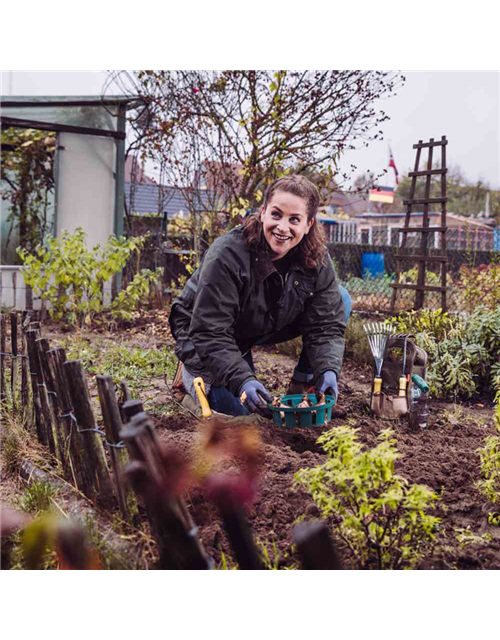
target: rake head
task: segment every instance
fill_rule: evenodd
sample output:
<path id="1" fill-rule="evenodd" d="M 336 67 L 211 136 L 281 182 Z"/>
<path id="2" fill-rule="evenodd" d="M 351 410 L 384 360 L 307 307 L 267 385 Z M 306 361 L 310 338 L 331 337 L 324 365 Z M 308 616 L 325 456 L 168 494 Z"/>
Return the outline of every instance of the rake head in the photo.
<path id="1" fill-rule="evenodd" d="M 388 337 L 394 333 L 394 326 L 383 323 L 373 323 L 364 325 L 364 330 L 366 335 L 375 361 L 377 372 L 377 376 L 379 376 L 382 368 L 384 354 L 388 338 Z"/>

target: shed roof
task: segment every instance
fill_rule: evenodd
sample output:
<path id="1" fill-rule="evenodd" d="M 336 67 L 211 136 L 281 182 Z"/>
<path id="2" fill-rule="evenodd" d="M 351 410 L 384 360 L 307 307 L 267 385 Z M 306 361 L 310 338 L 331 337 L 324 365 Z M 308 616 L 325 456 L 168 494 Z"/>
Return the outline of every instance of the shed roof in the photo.
<path id="1" fill-rule="evenodd" d="M 128 208 L 130 207 L 131 195 L 131 191 L 133 194 L 133 213 L 146 214 L 158 213 L 162 214 L 166 211 L 169 215 L 173 216 L 181 212 L 187 213 L 190 208 L 189 203 L 181 189 L 153 184 L 146 184 L 125 182 L 125 197 Z M 213 193 L 206 190 L 195 190 L 196 199 L 195 207 L 199 212 L 213 207 Z"/>
<path id="2" fill-rule="evenodd" d="M 0 99 L 2 108 L 42 107 L 53 106 L 65 106 L 69 107 L 80 106 L 126 105 L 132 108 L 144 104 L 144 100 L 138 96 L 130 95 L 119 95 L 115 96 L 10 96 L 6 99 Z"/>

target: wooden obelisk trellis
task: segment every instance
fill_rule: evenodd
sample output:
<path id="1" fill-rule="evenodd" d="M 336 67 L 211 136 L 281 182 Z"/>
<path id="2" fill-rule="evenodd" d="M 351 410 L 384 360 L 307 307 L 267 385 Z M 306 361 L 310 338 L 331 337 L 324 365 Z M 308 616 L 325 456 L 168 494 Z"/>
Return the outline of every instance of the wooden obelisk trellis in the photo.
<path id="1" fill-rule="evenodd" d="M 415 290 L 415 302 L 414 306 L 416 310 L 424 308 L 425 292 L 441 292 L 441 308 L 446 311 L 447 258 L 446 251 L 446 233 L 447 229 L 446 212 L 447 197 L 446 192 L 446 149 L 447 141 L 444 135 L 440 141 L 436 141 L 432 138 L 426 143 L 420 141 L 412 147 L 417 150 L 414 171 L 408 174 L 412 179 L 409 199 L 403 201 L 407 208 L 404 227 L 397 230 L 403 234 L 400 253 L 395 256 L 396 262 L 396 282 L 391 284 L 393 288 L 390 311 L 392 314 L 396 311 L 397 292 L 403 289 Z M 401 263 L 406 262 L 418 262 L 418 275 L 416 284 L 400 283 Z M 441 267 L 441 286 L 426 285 L 426 267 L 427 263 L 438 263 Z M 429 255 L 429 234 L 441 233 L 440 247 L 443 255 Z M 439 226 L 429 226 L 429 205 L 439 204 L 441 208 L 441 218 Z M 408 250 L 407 241 L 409 233 L 422 233 L 418 254 L 412 253 Z M 412 208 L 417 205 L 423 205 L 423 219 L 422 226 L 410 226 Z M 441 175 L 441 196 L 430 198 L 431 180 L 433 175 Z M 425 193 L 424 198 L 415 198 L 416 185 L 418 177 L 425 177 Z M 432 169 L 434 147 L 441 147 L 441 169 Z M 428 148 L 427 170 L 419 170 L 421 152 L 423 148 Z"/>

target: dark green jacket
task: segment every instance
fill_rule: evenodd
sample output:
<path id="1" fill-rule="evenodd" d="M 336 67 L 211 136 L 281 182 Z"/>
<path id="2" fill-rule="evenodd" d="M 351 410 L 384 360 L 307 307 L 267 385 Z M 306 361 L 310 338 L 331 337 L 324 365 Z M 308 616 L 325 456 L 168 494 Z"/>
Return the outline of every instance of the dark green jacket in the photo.
<path id="1" fill-rule="evenodd" d="M 217 386 L 224 386 L 237 395 L 242 384 L 255 376 L 242 357 L 255 344 L 275 344 L 301 335 L 316 378 L 326 370 L 334 370 L 339 376 L 343 357 L 345 324 L 343 303 L 338 287 L 332 261 L 327 257 L 320 269 L 309 270 L 293 264 L 284 279 L 277 270 L 269 256 L 248 247 L 241 226 L 215 240 L 207 251 L 199 268 L 188 281 L 182 293 L 173 303 L 170 318 L 170 326 L 177 343 L 174 351 L 190 372 Z"/>

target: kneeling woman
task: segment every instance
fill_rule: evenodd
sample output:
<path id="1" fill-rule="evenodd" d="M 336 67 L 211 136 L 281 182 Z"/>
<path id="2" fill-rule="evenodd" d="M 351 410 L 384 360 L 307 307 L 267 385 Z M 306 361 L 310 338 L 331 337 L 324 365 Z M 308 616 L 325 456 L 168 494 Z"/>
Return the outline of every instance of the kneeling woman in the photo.
<path id="1" fill-rule="evenodd" d="M 351 304 L 349 294 L 337 284 L 335 271 L 328 253 L 321 227 L 316 220 L 319 204 L 319 195 L 316 186 L 302 176 L 289 176 L 275 181 L 268 189 L 260 212 L 249 217 L 244 224 L 219 238 L 208 249 L 199 268 L 189 280 L 179 298 L 174 301 L 170 317 L 170 326 L 176 342 L 175 354 L 183 364 L 183 382 L 187 392 L 196 399 L 192 380 L 199 375 L 204 379 L 210 406 L 216 411 L 234 416 L 264 411 L 271 396 L 255 375 L 251 351 L 254 345 L 271 345 L 302 336 L 303 348 L 290 385 L 290 392 L 298 393 L 313 385 L 317 393 L 338 396 L 337 380 L 340 373 L 344 348 L 344 334 Z M 244 391 L 246 395 L 245 406 L 239 400 Z"/>

